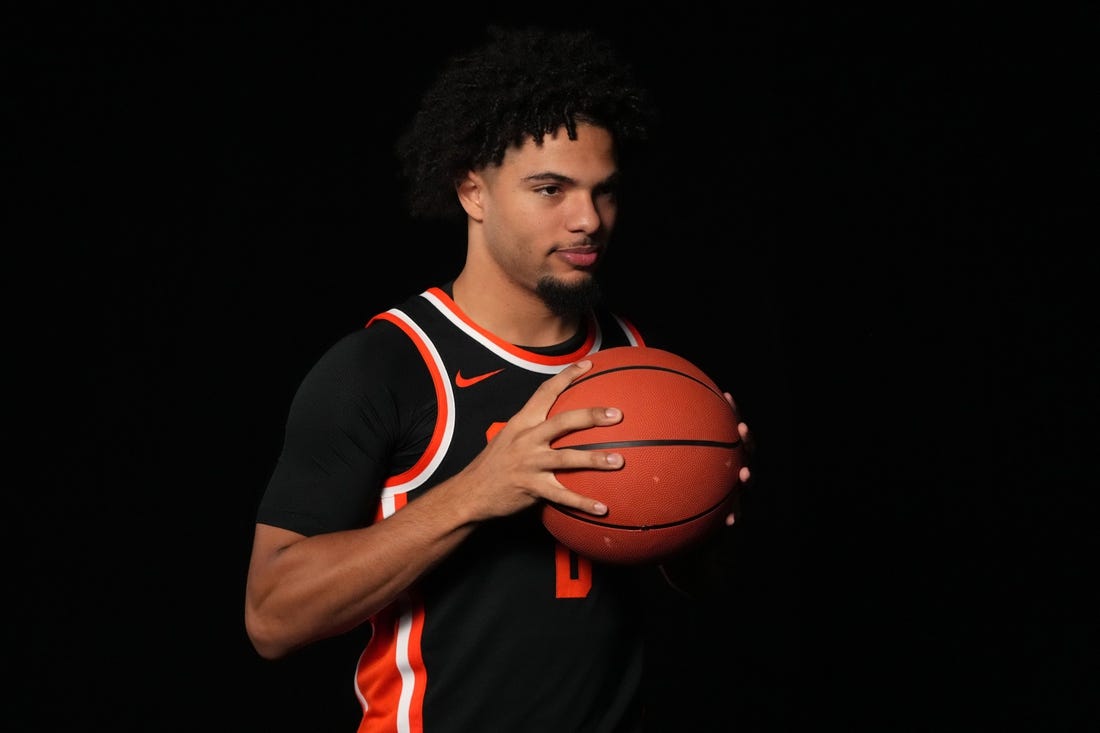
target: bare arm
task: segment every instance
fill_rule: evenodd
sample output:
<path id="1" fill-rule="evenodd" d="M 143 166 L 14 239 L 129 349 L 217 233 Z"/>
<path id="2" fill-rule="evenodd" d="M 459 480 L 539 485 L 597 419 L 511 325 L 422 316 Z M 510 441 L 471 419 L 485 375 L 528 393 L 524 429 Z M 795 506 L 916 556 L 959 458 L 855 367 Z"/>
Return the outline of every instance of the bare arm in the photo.
<path id="1" fill-rule="evenodd" d="M 570 431 L 619 422 L 620 412 L 596 407 L 565 412 L 546 420 L 546 414 L 559 393 L 592 364 L 583 360 L 545 381 L 513 418 L 465 469 L 414 500 L 385 520 L 364 528 L 309 537 L 267 525 L 257 523 L 246 586 L 245 625 L 254 646 L 265 658 L 278 658 L 315 641 L 345 632 L 363 623 L 454 549 L 483 521 L 519 512 L 544 499 L 595 514 L 607 512 L 603 505 L 566 489 L 553 474 L 561 468 L 618 469 L 622 464 L 621 455 L 581 450 L 555 450 L 549 445 L 555 438 Z"/>

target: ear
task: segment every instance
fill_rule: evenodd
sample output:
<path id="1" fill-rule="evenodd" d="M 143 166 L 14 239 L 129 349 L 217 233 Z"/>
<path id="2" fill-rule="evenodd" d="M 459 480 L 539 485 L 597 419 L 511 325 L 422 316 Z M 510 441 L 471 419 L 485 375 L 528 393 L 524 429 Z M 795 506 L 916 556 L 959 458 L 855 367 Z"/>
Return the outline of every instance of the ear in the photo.
<path id="1" fill-rule="evenodd" d="M 459 201 L 469 217 L 480 222 L 484 217 L 481 197 L 484 190 L 485 181 L 476 173 L 472 171 L 468 171 L 465 177 L 457 181 L 455 185 Z"/>

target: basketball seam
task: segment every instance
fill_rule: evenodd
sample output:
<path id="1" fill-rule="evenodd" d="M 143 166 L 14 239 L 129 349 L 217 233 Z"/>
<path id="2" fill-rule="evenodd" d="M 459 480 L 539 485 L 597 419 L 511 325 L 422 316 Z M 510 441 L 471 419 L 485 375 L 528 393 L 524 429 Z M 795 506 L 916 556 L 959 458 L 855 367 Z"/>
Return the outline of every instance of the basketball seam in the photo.
<path id="1" fill-rule="evenodd" d="M 574 519 L 584 523 L 608 529 L 615 529 L 637 531 L 647 531 L 678 527 L 705 517 L 721 507 L 735 491 L 736 487 L 733 487 L 723 495 L 721 499 L 705 509 L 691 516 L 680 518 L 674 521 L 652 524 L 641 525 L 635 524 L 616 524 L 598 519 L 589 515 L 577 513 L 573 510 L 553 504 L 545 504 L 547 508 L 555 511 L 566 517 Z"/>
<path id="2" fill-rule="evenodd" d="M 596 373 L 587 374 L 570 383 L 562 392 L 563 393 L 576 386 L 592 379 L 618 372 L 632 370 L 647 370 L 664 372 L 683 377 L 697 383 L 724 400 L 726 398 L 710 384 L 692 375 L 673 368 L 650 365 L 624 365 L 615 367 L 610 367 Z"/>
<path id="3" fill-rule="evenodd" d="M 603 450 L 619 448 L 665 446 L 688 446 L 709 447 L 725 449 L 735 449 L 741 445 L 741 440 L 736 440 L 732 442 L 697 439 L 675 439 L 663 438 L 661 439 L 652 439 L 613 441 L 567 445 L 555 444 L 555 448 L 568 448 L 584 450 Z"/>

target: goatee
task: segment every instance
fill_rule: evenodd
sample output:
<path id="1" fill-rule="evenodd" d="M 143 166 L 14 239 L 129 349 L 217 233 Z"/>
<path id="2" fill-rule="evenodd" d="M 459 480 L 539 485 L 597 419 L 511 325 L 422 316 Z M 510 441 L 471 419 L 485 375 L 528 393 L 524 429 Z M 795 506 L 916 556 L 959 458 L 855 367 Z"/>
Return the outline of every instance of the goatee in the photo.
<path id="1" fill-rule="evenodd" d="M 591 277 L 576 283 L 566 283 L 551 277 L 544 277 L 537 282 L 536 292 L 543 301 L 555 315 L 569 317 L 584 315 L 600 301 L 602 295 L 599 283 L 595 278 Z"/>

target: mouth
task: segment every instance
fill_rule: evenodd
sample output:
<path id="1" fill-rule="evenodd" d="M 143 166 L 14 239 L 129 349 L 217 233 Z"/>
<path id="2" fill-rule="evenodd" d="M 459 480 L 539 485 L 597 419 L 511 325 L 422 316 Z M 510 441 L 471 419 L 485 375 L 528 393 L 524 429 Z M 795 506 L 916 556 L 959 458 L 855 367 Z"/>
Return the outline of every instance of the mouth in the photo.
<path id="1" fill-rule="evenodd" d="M 600 251 L 600 247 L 593 245 L 576 245 L 557 249 L 554 253 L 559 257 L 574 267 L 581 268 L 590 268 L 594 266 L 599 259 Z"/>

